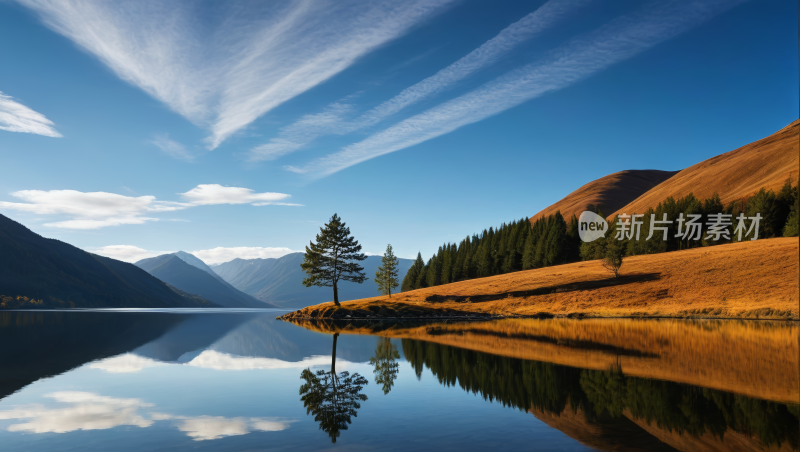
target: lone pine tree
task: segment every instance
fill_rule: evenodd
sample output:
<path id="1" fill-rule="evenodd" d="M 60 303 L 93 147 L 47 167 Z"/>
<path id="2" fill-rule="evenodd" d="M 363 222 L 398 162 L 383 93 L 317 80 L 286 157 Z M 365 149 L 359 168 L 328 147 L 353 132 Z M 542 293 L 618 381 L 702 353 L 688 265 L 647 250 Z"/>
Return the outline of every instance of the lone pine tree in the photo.
<path id="1" fill-rule="evenodd" d="M 399 285 L 399 272 L 398 270 L 399 262 L 397 258 L 393 253 L 392 246 L 389 244 L 382 258 L 382 264 L 378 269 L 375 275 L 375 280 L 378 286 L 378 290 L 383 294 L 388 294 L 391 298 L 391 290 Z"/>
<path id="2" fill-rule="evenodd" d="M 334 214 L 316 236 L 316 242 L 311 242 L 305 249 L 304 261 L 301 266 L 308 276 L 302 282 L 307 287 L 315 286 L 328 287 L 333 287 L 334 302 L 336 306 L 340 306 L 337 285 L 339 281 L 347 281 L 362 284 L 366 279 L 363 267 L 354 261 L 362 261 L 366 259 L 366 255 L 360 252 L 362 248 L 350 233 L 350 230 L 337 214 Z"/>

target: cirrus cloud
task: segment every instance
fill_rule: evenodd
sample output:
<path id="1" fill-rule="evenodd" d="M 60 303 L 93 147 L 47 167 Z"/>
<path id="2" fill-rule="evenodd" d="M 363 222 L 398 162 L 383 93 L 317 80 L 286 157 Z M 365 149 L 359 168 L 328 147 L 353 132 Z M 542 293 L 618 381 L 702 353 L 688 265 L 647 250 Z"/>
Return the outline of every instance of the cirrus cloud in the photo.
<path id="1" fill-rule="evenodd" d="M 0 130 L 36 134 L 51 137 L 62 137 L 62 135 L 55 130 L 53 122 L 48 119 L 43 115 L 17 102 L 11 97 L 0 91 Z"/>

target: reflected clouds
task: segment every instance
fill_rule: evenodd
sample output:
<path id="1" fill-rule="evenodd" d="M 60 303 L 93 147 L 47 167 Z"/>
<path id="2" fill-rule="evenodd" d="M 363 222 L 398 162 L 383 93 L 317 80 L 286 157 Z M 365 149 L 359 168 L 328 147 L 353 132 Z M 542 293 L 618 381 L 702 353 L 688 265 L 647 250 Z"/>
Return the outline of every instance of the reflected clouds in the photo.
<path id="1" fill-rule="evenodd" d="M 166 363 L 143 357 L 130 353 L 120 355 L 116 356 L 91 363 L 88 367 L 94 369 L 99 369 L 111 373 L 135 373 L 147 368 L 166 365 Z"/>
<path id="2" fill-rule="evenodd" d="M 27 419 L 27 422 L 12 425 L 8 427 L 9 431 L 19 431 L 35 433 L 63 433 L 79 430 L 95 430 L 108 429 L 124 425 L 144 428 L 152 425 L 154 421 L 145 417 L 139 413 L 140 409 L 154 406 L 139 399 L 126 399 L 102 396 L 86 392 L 55 392 L 44 396 L 67 406 L 59 407 L 48 407 L 38 404 L 18 407 L 7 411 L 0 411 L 0 419 L 5 420 Z"/>
<path id="3" fill-rule="evenodd" d="M 155 412 L 146 412 L 155 405 L 133 398 L 119 398 L 104 396 L 88 392 L 70 391 L 48 393 L 44 397 L 55 401 L 60 406 L 48 406 L 37 404 L 16 407 L 10 410 L 0 411 L 0 420 L 27 420 L 23 422 L 10 425 L 7 430 L 13 432 L 46 433 L 63 433 L 81 430 L 103 430 L 121 426 L 150 427 L 157 421 L 177 420 L 176 427 L 195 441 L 212 440 L 224 437 L 243 435 L 256 431 L 279 431 L 287 429 L 291 421 L 261 418 L 206 416 L 187 417 Z"/>
<path id="4" fill-rule="evenodd" d="M 242 370 L 258 370 L 304 368 L 321 366 L 330 364 L 331 356 L 315 355 L 296 362 L 280 360 L 272 358 L 250 357 L 238 356 L 212 350 L 205 350 L 189 362 L 183 363 L 168 363 L 140 356 L 133 353 L 128 353 L 90 363 L 88 367 L 94 369 L 99 369 L 111 373 L 135 373 L 147 368 L 162 366 L 170 364 L 177 365 L 183 365 L 206 369 L 229 371 Z M 346 366 L 349 362 L 339 360 L 340 365 Z"/>

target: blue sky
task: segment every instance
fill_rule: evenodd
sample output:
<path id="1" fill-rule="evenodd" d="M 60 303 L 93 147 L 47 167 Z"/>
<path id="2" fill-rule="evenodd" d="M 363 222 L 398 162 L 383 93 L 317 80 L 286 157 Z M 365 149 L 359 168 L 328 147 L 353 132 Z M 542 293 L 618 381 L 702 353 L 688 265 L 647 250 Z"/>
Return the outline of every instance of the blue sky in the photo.
<path id="1" fill-rule="evenodd" d="M 571 0 L 486 2 L 465 0 L 216 2 L 88 1 L 0 0 L 0 212 L 39 233 L 94 252 L 130 261 L 167 251 L 190 250 L 211 264 L 239 257 L 271 257 L 302 249 L 334 212 L 342 216 L 368 253 L 381 253 L 390 242 L 400 257 L 429 256 L 440 245 L 504 222 L 532 215 L 589 181 L 623 169 L 680 169 L 769 135 L 798 118 L 798 3 L 781 0 L 631 1 Z"/>

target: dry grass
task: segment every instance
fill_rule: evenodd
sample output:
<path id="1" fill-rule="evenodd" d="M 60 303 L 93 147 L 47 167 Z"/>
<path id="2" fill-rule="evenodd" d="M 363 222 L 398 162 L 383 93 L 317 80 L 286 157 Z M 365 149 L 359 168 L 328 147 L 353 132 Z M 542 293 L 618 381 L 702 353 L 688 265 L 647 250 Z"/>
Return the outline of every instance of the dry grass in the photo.
<path id="1" fill-rule="evenodd" d="M 649 190 L 673 176 L 678 171 L 640 170 L 627 170 L 611 174 L 590 182 L 571 193 L 556 203 L 544 209 L 529 219 L 532 223 L 538 219 L 552 215 L 559 211 L 568 222 L 572 215 L 580 216 L 581 212 L 585 211 L 590 204 L 600 207 L 602 212 L 609 213 L 615 211 L 633 201 Z"/>
<path id="2" fill-rule="evenodd" d="M 787 179 L 791 178 L 796 185 L 800 164 L 800 154 L 798 150 L 798 136 L 800 129 L 800 120 L 796 120 L 781 130 L 767 137 L 737 149 L 704 161 L 683 170 L 671 178 L 651 189 L 630 203 L 612 213 L 610 217 L 620 213 L 643 213 L 650 207 L 655 207 L 669 196 L 680 198 L 692 193 L 699 199 L 704 199 L 718 193 L 725 204 L 750 196 L 762 188 L 779 191 Z"/>
<path id="3" fill-rule="evenodd" d="M 561 316 L 621 317 L 627 316 L 721 318 L 798 319 L 799 288 L 798 238 L 775 238 L 658 254 L 629 257 L 625 259 L 620 278 L 616 279 L 596 261 L 581 262 L 476 279 L 396 294 L 391 297 L 384 296 L 344 302 L 339 309 L 330 302 L 302 309 L 284 317 L 344 318 L 458 316 L 532 316 L 543 313 Z"/>

